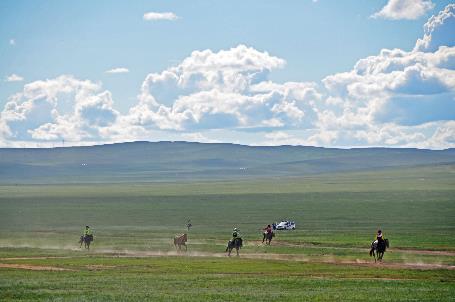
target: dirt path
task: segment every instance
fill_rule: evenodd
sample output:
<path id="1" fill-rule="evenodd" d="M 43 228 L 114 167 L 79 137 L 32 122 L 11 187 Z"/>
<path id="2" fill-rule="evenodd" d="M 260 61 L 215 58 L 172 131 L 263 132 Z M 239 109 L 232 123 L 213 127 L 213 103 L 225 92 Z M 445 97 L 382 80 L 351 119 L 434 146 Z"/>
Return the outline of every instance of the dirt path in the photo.
<path id="1" fill-rule="evenodd" d="M 328 259 L 316 259 L 302 255 L 294 254 L 283 254 L 261 253 L 244 253 L 239 257 L 243 259 L 268 260 L 293 261 L 313 263 L 320 263 L 344 265 L 350 265 L 393 268 L 410 269 L 442 269 L 455 270 L 455 266 L 451 265 L 427 263 L 392 263 L 388 262 L 376 263 L 369 261 L 359 259 L 353 260 L 339 260 L 334 258 Z M 226 253 L 188 252 L 178 252 L 174 251 L 166 252 L 160 252 L 146 251 L 142 252 L 132 251 L 115 252 L 115 251 L 104 250 L 104 253 L 109 254 L 113 254 L 114 257 L 162 257 L 169 256 L 192 257 L 208 257 L 225 258 L 227 257 Z M 230 257 L 237 258 L 234 254 Z"/>
<path id="2" fill-rule="evenodd" d="M 424 255 L 447 256 L 451 256 L 455 257 L 455 252 L 447 251 L 427 250 L 406 249 L 399 248 L 394 248 L 389 250 L 394 251 L 395 251 L 403 253 L 416 254 Z"/>
<path id="3" fill-rule="evenodd" d="M 73 271 L 75 270 L 68 269 L 52 266 L 41 266 L 37 265 L 21 264 L 10 264 L 0 263 L 0 268 L 7 268 L 22 269 L 26 270 L 43 271 Z"/>
<path id="4" fill-rule="evenodd" d="M 19 260 L 34 260 L 39 259 L 67 259 L 76 258 L 76 256 L 33 256 L 29 257 L 14 257 L 0 258 L 0 261 Z"/>
<path id="5" fill-rule="evenodd" d="M 244 253 L 239 257 L 242 259 L 290 261 L 313 263 L 320 263 L 340 265 L 351 265 L 373 267 L 380 267 L 402 269 L 440 269 L 455 270 L 455 265 L 428 263 L 411 263 L 389 262 L 376 263 L 362 259 L 348 260 L 338 259 L 334 257 L 327 257 L 317 258 L 298 254 L 255 253 Z M 123 250 L 99 249 L 92 252 L 89 257 L 95 256 L 108 257 L 123 257 L 127 258 L 132 257 L 203 257 L 227 258 L 226 253 L 195 252 L 193 251 L 184 252 L 170 251 L 141 251 Z M 68 269 L 50 266 L 39 266 L 35 265 L 0 263 L 0 268 L 12 268 L 36 270 L 49 270 L 64 271 Z M 22 257 L 0 258 L 0 261 L 31 260 L 48 259 L 65 259 L 86 257 L 88 256 L 52 256 Z M 410 250 L 404 250 L 408 252 L 424 254 L 453 256 L 451 252 L 435 251 Z M 231 258 L 237 258 L 234 254 Z"/>

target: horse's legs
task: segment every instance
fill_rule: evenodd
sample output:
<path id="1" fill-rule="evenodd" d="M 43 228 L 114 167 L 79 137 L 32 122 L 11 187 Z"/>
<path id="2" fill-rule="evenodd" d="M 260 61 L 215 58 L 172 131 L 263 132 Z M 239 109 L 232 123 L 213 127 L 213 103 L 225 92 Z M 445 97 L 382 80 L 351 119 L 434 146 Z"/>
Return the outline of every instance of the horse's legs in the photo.
<path id="1" fill-rule="evenodd" d="M 240 248 L 236 247 L 237 258 L 239 255 L 239 249 Z"/>
<path id="2" fill-rule="evenodd" d="M 187 245 L 185 243 L 183 244 L 185 247 L 185 251 L 187 251 Z"/>
<path id="3" fill-rule="evenodd" d="M 266 242 L 266 235 L 264 232 L 263 237 L 262 243 L 264 243 L 265 240 Z"/>

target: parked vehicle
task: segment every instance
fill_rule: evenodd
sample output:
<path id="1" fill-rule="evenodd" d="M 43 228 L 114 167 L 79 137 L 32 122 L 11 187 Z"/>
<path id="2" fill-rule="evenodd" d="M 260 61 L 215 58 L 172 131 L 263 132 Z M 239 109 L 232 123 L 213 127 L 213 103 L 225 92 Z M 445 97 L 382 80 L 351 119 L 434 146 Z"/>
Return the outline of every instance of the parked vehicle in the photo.
<path id="1" fill-rule="evenodd" d="M 293 221 L 282 221 L 276 225 L 276 230 L 295 230 L 296 226 L 295 222 Z"/>

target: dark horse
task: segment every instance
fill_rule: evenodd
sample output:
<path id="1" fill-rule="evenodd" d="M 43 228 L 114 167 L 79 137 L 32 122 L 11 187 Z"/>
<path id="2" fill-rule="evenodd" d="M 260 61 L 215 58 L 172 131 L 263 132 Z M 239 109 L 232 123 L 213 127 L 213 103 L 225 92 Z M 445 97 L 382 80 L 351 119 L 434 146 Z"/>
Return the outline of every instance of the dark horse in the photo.
<path id="1" fill-rule="evenodd" d="M 187 239 L 187 235 L 186 233 L 184 234 L 178 235 L 174 237 L 174 244 L 177 250 L 177 246 L 179 251 L 180 249 L 181 251 L 181 246 L 185 246 L 185 250 L 187 250 L 187 244 L 186 246 Z"/>
<path id="2" fill-rule="evenodd" d="M 228 256 L 230 256 L 233 249 L 235 248 L 236 250 L 237 256 L 239 256 L 239 250 L 243 245 L 243 240 L 239 237 L 229 241 L 226 248 L 226 252 L 228 252 Z"/>
<path id="3" fill-rule="evenodd" d="M 376 240 L 371 243 L 370 257 L 371 256 L 373 256 L 376 262 L 377 260 L 381 262 L 385 252 L 388 247 L 389 249 L 389 243 L 388 239 L 385 239 L 380 241 Z"/>
<path id="4" fill-rule="evenodd" d="M 273 237 L 275 237 L 275 233 L 273 232 L 269 232 L 271 233 L 264 232 L 263 234 L 263 238 L 262 242 L 264 243 L 265 240 L 266 244 L 270 245 Z"/>
<path id="5" fill-rule="evenodd" d="M 90 245 L 93 240 L 93 235 L 82 235 L 80 238 L 79 244 L 80 242 L 80 248 L 81 248 L 83 243 L 85 244 L 85 248 L 89 250 L 90 249 Z"/>

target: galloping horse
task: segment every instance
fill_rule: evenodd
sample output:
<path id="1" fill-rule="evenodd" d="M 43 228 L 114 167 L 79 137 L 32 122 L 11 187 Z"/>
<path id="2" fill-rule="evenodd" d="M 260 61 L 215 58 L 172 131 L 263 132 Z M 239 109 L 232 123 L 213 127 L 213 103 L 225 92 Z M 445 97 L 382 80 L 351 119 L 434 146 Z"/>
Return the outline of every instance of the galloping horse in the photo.
<path id="1" fill-rule="evenodd" d="M 229 240 L 226 248 L 226 252 L 228 252 L 228 256 L 232 255 L 231 254 L 231 252 L 235 247 L 236 251 L 238 257 L 239 255 L 239 250 L 243 245 L 243 241 L 242 239 L 238 237 L 233 240 Z"/>
<path id="2" fill-rule="evenodd" d="M 376 240 L 371 243 L 370 257 L 371 256 L 373 256 L 375 260 L 375 264 L 377 260 L 381 262 L 385 252 L 388 247 L 389 249 L 389 243 L 388 239 L 387 239 L 380 241 Z"/>
<path id="3" fill-rule="evenodd" d="M 177 250 L 177 246 L 179 251 L 180 249 L 181 251 L 181 246 L 185 246 L 185 250 L 187 251 L 187 244 L 186 246 L 187 239 L 187 235 L 185 232 L 184 234 L 178 235 L 174 237 L 174 244 Z"/>
<path id="4" fill-rule="evenodd" d="M 82 248 L 82 244 L 84 243 L 85 244 L 85 248 L 89 250 L 90 249 L 90 245 L 93 240 L 93 235 L 82 235 L 80 238 L 79 242 L 80 244 L 80 248 Z"/>
<path id="5" fill-rule="evenodd" d="M 263 240 L 262 242 L 266 241 L 266 244 L 270 245 L 271 243 L 272 238 L 275 237 L 275 233 L 273 232 L 269 232 L 271 233 L 264 232 L 263 235 Z"/>

